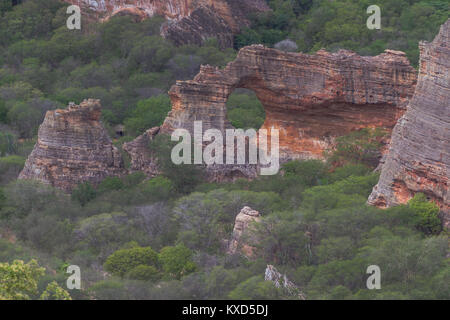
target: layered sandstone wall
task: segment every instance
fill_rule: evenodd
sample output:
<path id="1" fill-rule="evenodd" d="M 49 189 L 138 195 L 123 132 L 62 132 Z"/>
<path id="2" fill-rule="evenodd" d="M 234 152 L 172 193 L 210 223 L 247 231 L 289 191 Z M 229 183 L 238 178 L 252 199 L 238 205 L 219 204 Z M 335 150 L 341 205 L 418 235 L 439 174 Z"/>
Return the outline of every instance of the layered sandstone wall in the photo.
<path id="1" fill-rule="evenodd" d="M 171 133 L 174 129 L 183 128 L 193 132 L 193 123 L 197 120 L 202 121 L 204 130 L 215 128 L 223 132 L 231 126 L 227 118 L 226 101 L 235 88 L 246 88 L 254 91 L 265 109 L 266 119 L 262 128 L 269 129 L 274 128 L 279 130 L 280 138 L 280 154 L 283 159 L 301 159 L 322 158 L 325 150 L 333 146 L 334 138 L 361 128 L 372 127 L 381 127 L 390 132 L 400 116 L 404 113 L 408 100 L 412 96 L 416 82 L 416 72 L 410 65 L 404 53 L 389 50 L 375 57 L 362 57 L 353 52 L 342 50 L 336 53 L 329 53 L 322 50 L 313 55 L 284 52 L 259 45 L 253 45 L 240 50 L 236 59 L 223 69 L 209 66 L 202 66 L 200 72 L 193 80 L 177 82 L 169 92 L 172 102 L 172 108 L 161 129 L 161 133 Z"/>
<path id="2" fill-rule="evenodd" d="M 108 176 L 116 176 L 125 173 L 120 152 L 113 145 L 106 131 L 100 122 L 101 110 L 100 100 L 84 100 L 80 105 L 70 104 L 68 109 L 48 111 L 38 133 L 38 140 L 23 169 L 18 179 L 34 179 L 49 184 L 69 192 L 75 186 L 83 182 L 89 182 L 96 184 Z"/>
<path id="3" fill-rule="evenodd" d="M 264 0 L 62 0 L 80 6 L 85 13 L 92 12 L 98 19 L 107 19 L 112 16 L 128 14 L 136 17 L 140 20 L 157 15 L 164 17 L 168 21 L 162 28 L 161 32 L 163 36 L 174 41 L 176 45 L 188 44 L 200 44 L 209 37 L 216 37 L 221 47 L 233 47 L 233 34 L 239 32 L 241 28 L 250 24 L 249 17 L 251 13 L 260 12 L 270 10 Z"/>
<path id="4" fill-rule="evenodd" d="M 419 77 L 414 95 L 404 115 L 398 122 L 392 134 L 392 141 L 386 161 L 382 168 L 380 179 L 369 198 L 368 203 L 382 208 L 405 203 L 413 197 L 415 193 L 421 192 L 440 206 L 444 214 L 444 225 L 450 228 L 450 203 L 448 190 L 450 166 L 450 27 L 450 18 L 441 28 L 439 33 L 432 43 L 421 42 L 420 47 L 421 52 Z"/>

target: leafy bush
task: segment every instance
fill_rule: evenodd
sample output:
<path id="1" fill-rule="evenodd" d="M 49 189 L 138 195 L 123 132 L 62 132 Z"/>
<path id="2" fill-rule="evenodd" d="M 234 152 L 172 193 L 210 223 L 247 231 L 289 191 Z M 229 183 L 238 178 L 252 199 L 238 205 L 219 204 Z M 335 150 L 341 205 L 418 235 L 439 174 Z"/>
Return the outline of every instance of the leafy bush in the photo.
<path id="1" fill-rule="evenodd" d="M 146 130 L 153 127 L 161 125 L 171 108 L 170 100 L 167 95 L 161 95 L 154 97 L 152 97 L 146 100 L 142 100 L 138 102 L 137 107 L 133 112 L 131 117 L 126 119 L 125 122 L 126 129 L 128 133 L 135 136 L 141 134 Z"/>
<path id="2" fill-rule="evenodd" d="M 155 201 L 160 201 L 167 200 L 174 195 L 174 187 L 172 182 L 167 178 L 160 176 L 158 176 L 144 183 L 141 188 L 145 196 Z"/>
<path id="3" fill-rule="evenodd" d="M 193 254 L 192 251 L 183 245 L 178 245 L 173 247 L 165 247 L 160 251 L 159 256 L 159 260 L 161 263 L 163 271 L 168 274 L 178 279 L 196 270 L 196 266 L 192 259 Z"/>
<path id="4" fill-rule="evenodd" d="M 154 267 L 158 265 L 158 255 L 152 248 L 148 247 L 137 247 L 135 248 L 118 250 L 108 257 L 104 265 L 104 269 L 109 272 L 115 275 L 122 277 L 135 268 L 141 265 Z"/>
<path id="5" fill-rule="evenodd" d="M 264 122 L 265 118 L 265 112 L 263 107 L 261 103 L 256 96 L 254 92 L 249 91 L 244 93 L 234 92 L 229 97 L 227 103 L 227 117 L 235 128 L 241 128 L 245 129 L 252 128 L 256 130 L 260 128 Z"/>
<path id="6" fill-rule="evenodd" d="M 82 205 L 80 206 L 85 206 L 88 202 L 96 198 L 97 194 L 94 188 L 93 187 L 89 182 L 85 182 L 85 183 L 80 184 L 73 190 L 71 195 L 73 200 L 77 201 Z"/>
<path id="7" fill-rule="evenodd" d="M 126 273 L 125 277 L 130 279 L 148 281 L 152 281 L 152 282 L 156 281 L 160 279 L 161 275 L 157 268 L 153 266 L 143 265 L 138 265 Z"/>
<path id="8" fill-rule="evenodd" d="M 416 227 L 420 230 L 426 234 L 437 234 L 442 230 L 442 225 L 438 215 L 440 210 L 438 206 L 432 202 L 429 202 L 426 197 L 423 193 L 418 193 L 408 202 L 408 206 L 414 211 L 417 216 L 417 222 Z"/>
<path id="9" fill-rule="evenodd" d="M 115 190 L 119 190 L 124 188 L 124 184 L 122 180 L 118 177 L 107 177 L 100 183 L 97 189 L 98 192 L 101 193 Z"/>
<path id="10" fill-rule="evenodd" d="M 326 164 L 322 161 L 318 160 L 314 160 L 300 161 L 297 160 L 288 162 L 282 166 L 282 168 L 286 177 L 296 177 L 298 182 L 306 186 L 312 186 L 320 184 L 321 179 L 325 178 L 327 172 L 327 168 Z"/>
<path id="11" fill-rule="evenodd" d="M 233 290 L 229 294 L 229 298 L 235 300 L 253 300 L 276 299 L 280 299 L 282 296 L 281 291 L 275 287 L 273 283 L 269 281 L 265 281 L 259 276 L 254 276 L 245 281 L 241 283 Z"/>
<path id="12" fill-rule="evenodd" d="M 167 177 L 173 184 L 176 191 L 181 194 L 186 194 L 193 191 L 197 185 L 201 182 L 202 173 L 198 167 L 192 164 L 182 164 L 178 165 L 174 164 L 171 158 L 171 153 L 176 143 L 172 142 L 169 136 L 159 134 L 150 143 L 149 147 L 151 152 L 153 152 L 156 156 L 158 166 L 161 171 L 163 176 Z"/>

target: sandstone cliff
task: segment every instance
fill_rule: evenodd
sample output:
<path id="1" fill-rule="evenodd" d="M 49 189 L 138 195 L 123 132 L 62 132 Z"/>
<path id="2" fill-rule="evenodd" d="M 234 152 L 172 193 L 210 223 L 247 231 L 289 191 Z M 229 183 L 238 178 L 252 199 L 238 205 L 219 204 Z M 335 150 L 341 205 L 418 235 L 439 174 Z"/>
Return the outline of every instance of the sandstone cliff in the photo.
<path id="1" fill-rule="evenodd" d="M 48 111 L 38 133 L 38 140 L 23 169 L 18 179 L 35 179 L 69 192 L 77 184 L 87 181 L 96 184 L 108 176 L 115 176 L 124 173 L 123 162 L 119 151 L 113 145 L 106 131 L 100 122 L 101 110 L 100 100 L 84 100 L 80 105 L 70 104 L 68 109 Z"/>
<path id="2" fill-rule="evenodd" d="M 63 0 L 63 1 L 81 6 L 84 12 L 93 12 L 98 18 L 107 19 L 111 16 L 129 14 L 140 20 L 156 15 L 166 18 L 167 22 L 161 30 L 163 36 L 172 40 L 178 45 L 190 43 L 199 44 L 209 37 L 216 37 L 222 47 L 231 47 L 233 43 L 233 34 L 239 32 L 241 28 L 250 24 L 249 17 L 251 13 L 267 11 L 269 8 L 264 0 L 100 0 Z"/>
<path id="3" fill-rule="evenodd" d="M 384 53 L 374 57 L 362 57 L 353 52 L 342 50 L 336 53 L 329 53 L 322 50 L 313 55 L 284 52 L 259 45 L 253 45 L 240 50 L 236 59 L 223 69 L 202 65 L 200 72 L 193 80 L 177 82 L 169 92 L 172 102 L 172 109 L 161 128 L 161 133 L 169 133 L 178 128 L 183 128 L 193 132 L 193 124 L 195 120 L 203 120 L 203 131 L 213 127 L 222 131 L 231 127 L 226 115 L 226 101 L 235 88 L 246 88 L 254 91 L 265 109 L 266 119 L 263 128 L 275 128 L 280 130 L 280 156 L 284 159 L 300 159 L 323 158 L 323 151 L 333 146 L 334 138 L 364 127 L 382 127 L 390 132 L 400 116 L 404 113 L 408 100 L 412 96 L 416 82 L 416 72 L 410 65 L 404 53 L 388 50 Z"/>
<path id="4" fill-rule="evenodd" d="M 432 43 L 421 42 L 420 47 L 421 53 L 419 77 L 415 93 L 404 115 L 398 122 L 393 132 L 391 146 L 385 163 L 382 168 L 380 180 L 370 196 L 368 202 L 379 207 L 388 207 L 393 205 L 405 203 L 413 197 L 415 193 L 421 192 L 440 206 L 444 214 L 444 225 L 450 228 L 450 203 L 448 191 L 450 159 L 450 19 L 441 28 L 439 33 Z"/>

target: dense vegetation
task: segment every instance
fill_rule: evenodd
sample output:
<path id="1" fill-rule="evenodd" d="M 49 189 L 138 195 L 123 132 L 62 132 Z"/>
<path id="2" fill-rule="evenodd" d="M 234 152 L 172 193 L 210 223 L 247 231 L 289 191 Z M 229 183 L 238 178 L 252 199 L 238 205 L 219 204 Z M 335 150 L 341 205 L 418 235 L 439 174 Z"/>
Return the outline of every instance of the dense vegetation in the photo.
<path id="1" fill-rule="evenodd" d="M 291 39 L 299 51 L 312 52 L 323 47 L 330 49 L 347 48 L 366 54 L 377 54 L 387 47 L 406 51 L 413 64 L 417 64 L 419 39 L 432 39 L 440 24 L 448 18 L 448 1 L 378 0 L 382 10 L 382 31 L 367 30 L 365 8 L 372 3 L 364 0 L 323 1 L 297 0 L 269 0 L 274 12 L 255 17 L 253 25 L 235 37 L 236 48 L 221 51 L 213 38 L 201 46 L 188 45 L 177 48 L 159 36 L 160 17 L 136 23 L 125 17 L 114 18 L 103 24 L 85 22 L 81 31 L 70 31 L 65 28 L 65 5 L 53 0 L 28 1 L 13 8 L 0 0 L 0 280 L 0 298 L 68 298 L 65 287 L 67 265 L 79 265 L 82 271 L 82 290 L 68 290 L 73 299 L 159 299 L 163 298 L 240 299 L 293 298 L 263 279 L 266 264 L 273 264 L 299 286 L 309 299 L 450 299 L 450 265 L 447 257 L 448 235 L 441 228 L 437 207 L 420 194 L 407 204 L 386 210 L 369 207 L 364 202 L 379 177 L 373 170 L 379 158 L 378 150 L 384 133 L 377 130 L 362 130 L 339 139 L 337 148 L 327 154 L 327 161 L 288 162 L 277 176 L 218 184 L 204 183 L 198 168 L 174 166 L 167 158 L 170 146 L 162 135 L 151 146 L 160 160 L 162 175 L 149 180 L 140 171 L 124 177 L 107 178 L 98 186 L 80 184 L 70 196 L 47 185 L 16 179 L 36 139 L 37 128 L 46 112 L 89 97 L 102 99 L 104 125 L 114 134 L 113 125 L 125 124 L 126 137 L 116 137 L 117 146 L 161 122 L 171 107 L 167 91 L 175 80 L 193 78 L 201 64 L 224 65 L 235 57 L 235 49 L 251 42 L 292 49 L 292 42 L 278 44 L 281 40 Z M 251 259 L 225 253 L 224 242 L 230 239 L 235 216 L 246 205 L 260 212 L 262 219 L 249 238 L 255 248 L 255 256 Z M 229 99 L 229 118 L 236 127 L 260 127 L 266 116 L 254 93 L 238 89 Z M 379 265 L 382 271 L 382 290 L 366 290 L 366 267 L 373 264 Z M 3 282 L 12 271 L 26 280 L 15 284 Z"/>
<path id="2" fill-rule="evenodd" d="M 306 52 L 314 52 L 322 48 L 332 51 L 340 49 L 347 49 L 355 51 L 363 55 L 376 55 L 387 49 L 401 50 L 405 52 L 413 65 L 417 66 L 419 55 L 418 42 L 422 40 L 431 41 L 440 27 L 449 17 L 450 8 L 448 0 L 341 0 L 337 1 L 321 0 L 268 0 L 273 12 L 253 16 L 253 26 L 244 30 L 235 39 L 236 49 L 254 42 L 272 46 L 283 40 L 288 39 L 292 40 L 296 46 L 287 46 L 290 50 Z M 366 11 L 369 6 L 376 4 L 381 8 L 381 30 L 369 30 L 366 26 L 366 21 L 369 16 Z"/>

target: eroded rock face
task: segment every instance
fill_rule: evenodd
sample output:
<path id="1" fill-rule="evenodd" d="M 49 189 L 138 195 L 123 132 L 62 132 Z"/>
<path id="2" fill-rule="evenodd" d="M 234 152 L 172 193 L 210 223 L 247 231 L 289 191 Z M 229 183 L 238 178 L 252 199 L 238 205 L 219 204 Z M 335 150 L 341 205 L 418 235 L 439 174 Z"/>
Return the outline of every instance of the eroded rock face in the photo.
<path id="1" fill-rule="evenodd" d="M 450 227 L 450 213 L 448 188 L 450 167 L 450 37 L 450 19 L 441 28 L 439 33 L 432 43 L 421 42 L 420 47 L 421 55 L 419 76 L 416 90 L 404 116 L 399 120 L 392 134 L 392 141 L 386 161 L 382 168 L 380 179 L 369 198 L 368 203 L 382 208 L 405 203 L 411 199 L 415 193 L 422 192 L 439 205 L 443 213 L 444 226 Z"/>
<path id="2" fill-rule="evenodd" d="M 258 211 L 254 210 L 247 206 L 245 206 L 236 217 L 232 236 L 228 249 L 228 254 L 235 254 L 239 252 L 248 257 L 252 256 L 254 248 L 245 243 L 242 238 L 246 233 L 249 229 L 251 223 L 260 221 L 260 215 Z"/>
<path id="3" fill-rule="evenodd" d="M 48 111 L 38 133 L 38 140 L 23 169 L 18 179 L 35 179 L 69 192 L 75 186 L 83 182 L 88 182 L 96 184 L 108 176 L 117 176 L 124 173 L 123 162 L 119 151 L 113 145 L 106 131 L 100 122 L 101 110 L 100 100 L 84 100 L 80 105 L 70 104 L 68 109 Z"/>
<path id="4" fill-rule="evenodd" d="M 206 38 L 216 37 L 222 47 L 231 47 L 233 43 L 233 34 L 237 33 L 242 27 L 250 24 L 249 17 L 251 13 L 267 11 L 269 8 L 264 0 L 63 0 L 69 3 L 81 6 L 84 10 L 88 9 L 96 14 L 98 18 L 106 19 L 115 15 L 130 15 L 140 20 L 157 15 L 164 17 L 168 22 L 161 30 L 163 36 L 172 40 L 177 44 L 201 44 Z"/>
<path id="5" fill-rule="evenodd" d="M 130 168 L 133 171 L 143 171 L 147 176 L 151 177 L 156 176 L 159 172 L 157 164 L 157 160 L 151 152 L 149 146 L 150 143 L 158 133 L 161 127 L 155 127 L 148 130 L 143 134 L 139 136 L 131 142 L 125 143 L 123 144 L 123 148 L 129 155 L 131 159 Z"/>
<path id="6" fill-rule="evenodd" d="M 416 82 L 416 72 L 410 65 L 404 53 L 390 50 L 375 57 L 362 57 L 350 51 L 342 50 L 336 53 L 329 53 L 322 50 L 313 55 L 284 52 L 259 45 L 253 45 L 240 50 L 236 59 L 223 69 L 209 66 L 202 66 L 200 72 L 193 80 L 177 82 L 169 92 L 172 102 L 172 109 L 161 128 L 161 132 L 169 134 L 175 129 L 184 128 L 193 133 L 194 120 L 202 120 L 204 130 L 213 128 L 225 133 L 225 129 L 232 128 L 226 116 L 226 101 L 235 88 L 246 88 L 254 91 L 265 109 L 266 119 L 262 128 L 269 129 L 274 128 L 279 130 L 280 138 L 280 159 L 321 159 L 325 150 L 332 147 L 335 137 L 347 134 L 353 130 L 369 127 L 381 127 L 390 132 L 400 116 L 404 113 L 408 100 L 412 96 Z"/>

